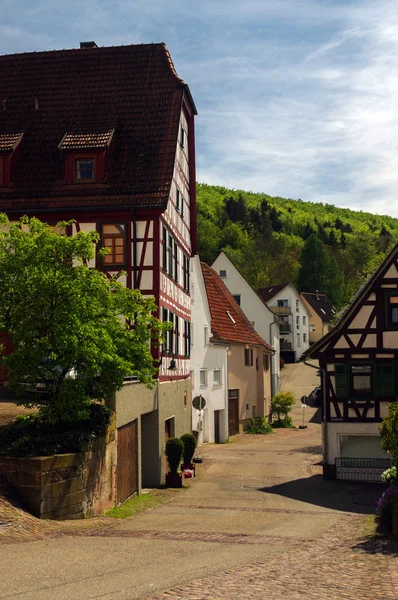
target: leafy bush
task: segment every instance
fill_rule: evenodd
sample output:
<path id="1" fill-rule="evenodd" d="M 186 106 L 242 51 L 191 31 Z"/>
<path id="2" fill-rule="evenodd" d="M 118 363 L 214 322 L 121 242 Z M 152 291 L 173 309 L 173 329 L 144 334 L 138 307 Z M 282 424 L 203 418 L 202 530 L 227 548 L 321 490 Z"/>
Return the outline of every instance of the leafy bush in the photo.
<path id="1" fill-rule="evenodd" d="M 393 484 L 397 479 L 397 468 L 394 466 L 384 471 L 381 476 L 382 481 L 388 484 Z"/>
<path id="2" fill-rule="evenodd" d="M 102 405 L 92 402 L 89 411 L 89 418 L 75 422 L 65 423 L 61 427 L 44 420 L 38 415 L 19 416 L 11 423 L 0 428 L 0 456 L 25 457 L 46 456 L 51 455 L 78 452 L 82 451 L 84 445 L 105 434 L 106 428 L 109 423 L 112 410 Z"/>
<path id="3" fill-rule="evenodd" d="M 391 486 L 383 493 L 379 500 L 377 504 L 376 513 L 376 519 L 378 524 L 380 528 L 392 532 L 393 526 L 393 511 L 394 505 L 398 505 L 398 486 Z"/>
<path id="4" fill-rule="evenodd" d="M 265 417 L 257 417 L 252 419 L 252 423 L 245 432 L 252 434 L 268 434 L 273 432 L 272 426 L 270 425 Z"/>
<path id="5" fill-rule="evenodd" d="M 196 439 L 194 435 L 190 434 L 185 434 L 180 437 L 184 447 L 183 452 L 183 462 L 185 466 L 191 463 L 196 447 Z"/>
<path id="6" fill-rule="evenodd" d="M 276 422 L 273 421 L 272 424 L 275 427 L 292 427 L 292 419 L 288 416 L 292 409 L 295 403 L 295 398 L 291 392 L 278 392 L 273 398 L 271 402 L 271 409 L 272 419 L 276 418 Z"/>
<path id="7" fill-rule="evenodd" d="M 184 445 L 180 438 L 171 438 L 167 440 L 165 450 L 171 473 L 177 473 L 181 460 L 184 449 Z"/>
<path id="8" fill-rule="evenodd" d="M 390 454 L 394 465 L 398 465 L 398 407 L 397 403 L 390 403 L 388 406 L 388 414 L 383 420 L 379 428 L 381 436 L 381 443 L 384 450 Z"/>

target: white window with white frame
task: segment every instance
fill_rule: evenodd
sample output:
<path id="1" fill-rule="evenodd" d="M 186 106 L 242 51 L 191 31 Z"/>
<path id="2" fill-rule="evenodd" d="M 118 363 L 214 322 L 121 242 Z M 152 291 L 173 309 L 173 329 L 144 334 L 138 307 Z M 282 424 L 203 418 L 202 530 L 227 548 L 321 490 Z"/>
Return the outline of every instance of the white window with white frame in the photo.
<path id="1" fill-rule="evenodd" d="M 208 326 L 204 326 L 204 345 L 206 345 L 206 347 L 209 343 L 209 330 Z"/>
<path id="2" fill-rule="evenodd" d="M 300 323 L 299 316 L 296 316 L 296 328 L 299 329 L 300 325 Z"/>
<path id="3" fill-rule="evenodd" d="M 303 325 L 305 326 L 307 323 L 307 321 L 306 318 L 307 320 L 306 316 L 303 316 Z"/>
<path id="4" fill-rule="evenodd" d="M 300 347 L 300 333 L 297 333 L 297 347 Z"/>
<path id="5" fill-rule="evenodd" d="M 201 369 L 200 372 L 200 386 L 202 387 L 207 386 L 207 369 Z"/>
<path id="6" fill-rule="evenodd" d="M 214 369 L 213 372 L 213 381 L 214 385 L 221 385 L 222 383 L 222 374 L 221 369 Z"/>
<path id="7" fill-rule="evenodd" d="M 299 301 L 300 300 L 296 299 L 296 312 L 299 312 Z"/>
<path id="8" fill-rule="evenodd" d="M 303 333 L 303 343 L 306 343 L 307 341 L 307 334 L 305 333 Z"/>

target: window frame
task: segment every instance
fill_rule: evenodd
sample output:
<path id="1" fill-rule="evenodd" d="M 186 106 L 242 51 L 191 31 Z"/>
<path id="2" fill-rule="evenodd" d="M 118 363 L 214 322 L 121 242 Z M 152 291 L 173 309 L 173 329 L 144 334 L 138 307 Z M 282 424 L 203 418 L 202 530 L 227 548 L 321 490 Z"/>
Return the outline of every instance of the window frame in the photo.
<path id="1" fill-rule="evenodd" d="M 390 291 L 385 292 L 385 318 L 386 330 L 398 330 L 398 322 L 396 323 L 393 322 L 391 316 L 392 308 L 398 308 L 398 301 L 396 306 L 392 306 L 390 303 L 390 298 L 398 298 L 398 293 L 395 289 L 394 291 L 390 290 Z"/>
<path id="2" fill-rule="evenodd" d="M 252 367 L 253 365 L 253 348 L 244 348 L 244 358 L 245 366 Z"/>
<path id="3" fill-rule="evenodd" d="M 72 158 L 73 176 L 73 182 L 78 184 L 80 183 L 85 184 L 96 183 L 98 180 L 98 171 L 97 156 L 92 153 L 76 154 L 74 153 Z M 77 172 L 78 170 L 77 165 L 78 161 L 89 161 L 90 159 L 93 163 L 93 178 L 77 178 Z"/>
<path id="4" fill-rule="evenodd" d="M 213 385 L 216 386 L 221 386 L 222 384 L 222 369 L 216 368 L 214 369 L 213 370 Z M 216 382 L 215 373 L 219 373 L 219 380 L 217 381 Z"/>
<path id="5" fill-rule="evenodd" d="M 227 270 L 225 269 L 220 269 L 219 271 L 219 275 L 221 279 L 226 279 L 227 277 Z"/>
<path id="6" fill-rule="evenodd" d="M 123 221 L 104 221 L 99 223 L 100 245 L 101 248 L 105 248 L 108 247 L 104 245 L 104 237 L 112 239 L 123 238 L 123 262 L 105 262 L 106 258 L 112 255 L 112 252 L 105 256 L 100 256 L 100 265 L 101 269 L 112 269 L 116 268 L 121 269 L 126 268 L 128 264 L 128 249 L 127 236 L 128 226 L 127 222 Z M 124 234 L 109 234 L 111 233 L 103 234 L 103 227 L 110 225 L 116 226 L 122 225 L 124 228 Z"/>
<path id="7" fill-rule="evenodd" d="M 241 306 L 241 294 L 232 294 L 232 296 L 237 304 L 239 305 L 237 306 Z"/>
<path id="8" fill-rule="evenodd" d="M 199 384 L 201 388 L 206 387 L 207 387 L 208 383 L 208 370 L 203 368 L 199 370 Z M 204 375 L 204 382 L 202 382 L 202 375 Z"/>

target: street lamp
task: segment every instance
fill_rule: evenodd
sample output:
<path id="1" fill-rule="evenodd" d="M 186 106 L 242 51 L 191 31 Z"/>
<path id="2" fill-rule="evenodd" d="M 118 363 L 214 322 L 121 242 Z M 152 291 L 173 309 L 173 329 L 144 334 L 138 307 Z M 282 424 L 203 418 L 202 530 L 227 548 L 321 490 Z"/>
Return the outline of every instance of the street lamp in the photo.
<path id="1" fill-rule="evenodd" d="M 164 348 L 161 353 L 160 361 L 162 364 L 164 354 L 171 355 L 171 359 L 168 367 L 166 368 L 169 370 L 176 370 L 177 368 L 176 362 L 175 359 L 175 353 L 172 351 L 168 349 Z"/>

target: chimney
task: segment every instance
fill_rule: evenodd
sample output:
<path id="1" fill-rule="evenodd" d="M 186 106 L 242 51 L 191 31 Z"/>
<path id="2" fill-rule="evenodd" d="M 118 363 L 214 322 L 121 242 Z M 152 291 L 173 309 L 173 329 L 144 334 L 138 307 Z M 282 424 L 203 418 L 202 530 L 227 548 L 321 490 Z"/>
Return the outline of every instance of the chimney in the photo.
<path id="1" fill-rule="evenodd" d="M 98 48 L 97 43 L 96 45 L 95 41 L 86 41 L 84 42 L 80 42 L 80 47 L 81 49 L 94 48 Z"/>

